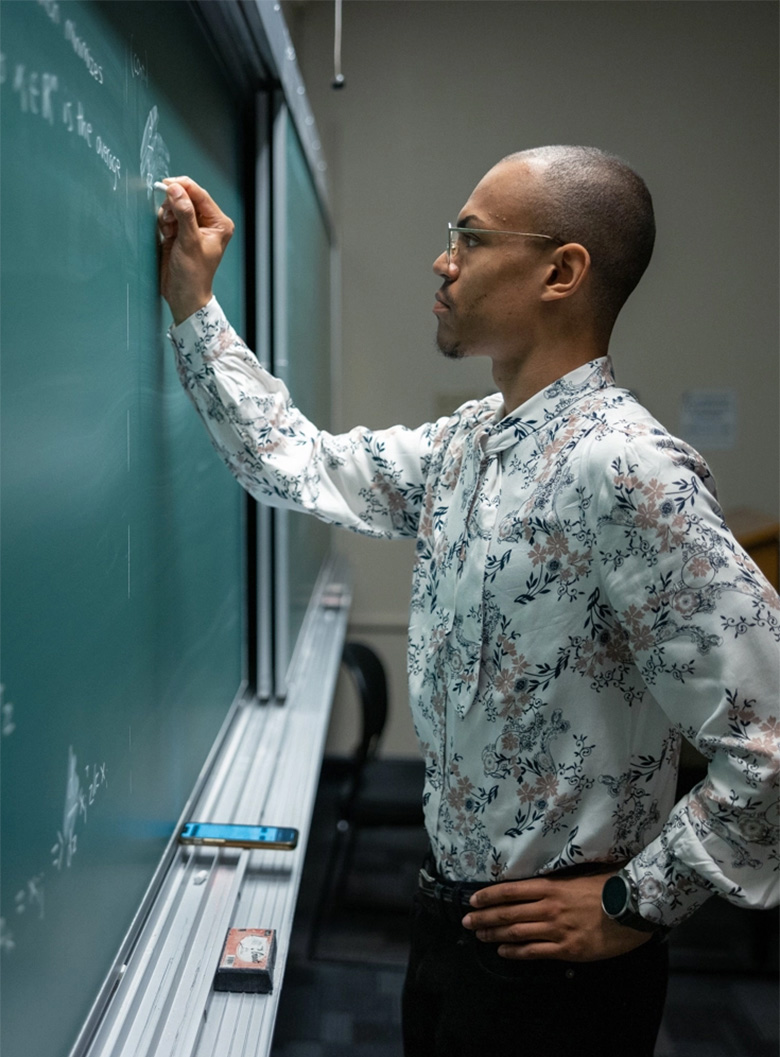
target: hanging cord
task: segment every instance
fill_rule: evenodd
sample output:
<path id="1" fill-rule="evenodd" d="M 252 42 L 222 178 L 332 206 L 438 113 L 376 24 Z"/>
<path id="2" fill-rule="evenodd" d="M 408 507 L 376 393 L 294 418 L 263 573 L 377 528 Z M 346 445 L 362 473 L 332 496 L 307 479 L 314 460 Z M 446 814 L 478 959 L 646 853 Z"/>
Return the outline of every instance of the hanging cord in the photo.
<path id="1" fill-rule="evenodd" d="M 335 18 L 334 41 L 334 78 L 332 85 L 332 89 L 340 89 L 344 87 L 345 83 L 345 79 L 341 69 L 342 20 L 342 0 L 335 0 Z"/>

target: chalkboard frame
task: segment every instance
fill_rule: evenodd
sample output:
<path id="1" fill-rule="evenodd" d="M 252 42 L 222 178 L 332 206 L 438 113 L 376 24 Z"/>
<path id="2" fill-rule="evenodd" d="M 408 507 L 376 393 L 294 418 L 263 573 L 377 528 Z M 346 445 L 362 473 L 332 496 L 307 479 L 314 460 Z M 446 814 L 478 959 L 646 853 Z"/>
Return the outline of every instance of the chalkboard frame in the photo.
<path id="1" fill-rule="evenodd" d="M 334 317 L 332 270 L 334 238 L 331 220 L 318 195 L 317 180 L 307 162 L 305 149 L 297 130 L 292 112 L 280 92 L 273 100 L 272 153 L 272 248 L 274 333 L 272 371 L 288 385 L 294 404 L 322 430 L 332 429 Z M 274 532 L 274 650 L 275 694 L 280 700 L 286 697 L 296 664 L 306 605 L 330 550 L 330 528 L 308 514 L 277 508 L 272 512 Z M 317 291 L 317 278 L 325 273 L 328 278 Z"/>

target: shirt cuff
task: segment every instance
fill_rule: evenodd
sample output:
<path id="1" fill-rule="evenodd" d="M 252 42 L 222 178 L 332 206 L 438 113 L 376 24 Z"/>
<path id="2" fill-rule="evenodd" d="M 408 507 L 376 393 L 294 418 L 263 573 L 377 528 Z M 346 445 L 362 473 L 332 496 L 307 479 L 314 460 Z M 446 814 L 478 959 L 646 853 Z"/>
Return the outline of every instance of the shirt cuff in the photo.
<path id="1" fill-rule="evenodd" d="M 172 324 L 168 331 L 170 339 L 179 353 L 199 353 L 202 358 L 218 344 L 220 335 L 231 329 L 226 316 L 216 298 L 213 295 L 209 302 L 178 325 Z"/>
<path id="2" fill-rule="evenodd" d="M 185 388 L 198 403 L 196 392 L 207 388 L 210 402 L 218 389 L 221 394 L 220 399 L 236 406 L 242 404 L 249 390 L 289 403 L 289 393 L 285 384 L 262 367 L 254 354 L 237 334 L 216 299 L 212 297 L 208 303 L 180 324 L 169 327 L 169 336 L 175 351 L 177 371 Z M 204 405 L 203 411 L 207 418 L 212 415 Z"/>
<path id="3" fill-rule="evenodd" d="M 662 842 L 654 842 L 624 867 L 624 871 L 630 878 L 637 896 L 638 912 L 650 923 L 668 929 L 674 928 L 690 916 L 713 895 L 713 890 L 705 885 L 700 878 L 680 862 L 673 862 L 670 869 L 670 858 L 668 848 L 663 847 Z"/>

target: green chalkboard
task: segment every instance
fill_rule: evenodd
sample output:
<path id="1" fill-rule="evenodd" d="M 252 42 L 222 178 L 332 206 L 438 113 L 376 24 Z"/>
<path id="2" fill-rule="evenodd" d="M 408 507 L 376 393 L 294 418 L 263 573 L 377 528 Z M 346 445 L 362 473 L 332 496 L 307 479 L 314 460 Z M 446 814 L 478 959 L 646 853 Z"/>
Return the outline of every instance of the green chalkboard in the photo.
<path id="1" fill-rule="evenodd" d="M 278 114 L 275 135 L 276 270 L 277 336 L 274 364 L 275 372 L 286 381 L 295 405 L 322 430 L 331 429 L 331 249 L 329 229 L 304 152 L 289 114 L 283 106 Z M 277 617 L 277 670 L 282 690 L 313 588 L 330 546 L 330 528 L 310 515 L 297 512 L 282 512 L 279 517 L 280 552 L 276 568 L 278 580 L 277 599 L 282 600 L 283 610 Z"/>
<path id="2" fill-rule="evenodd" d="M 239 108 L 187 3 L 15 1 L 0 4 L 2 315 L 0 319 L 2 403 L 2 874 L 1 878 L 2 1057 L 60 1057 L 67 1054 L 130 924 L 243 677 L 243 495 L 216 456 L 178 381 L 165 333 L 170 319 L 158 295 L 154 196 L 150 180 L 183 172 L 198 176 L 243 230 Z M 237 240 L 220 270 L 216 292 L 236 327 L 244 327 L 243 256 Z"/>

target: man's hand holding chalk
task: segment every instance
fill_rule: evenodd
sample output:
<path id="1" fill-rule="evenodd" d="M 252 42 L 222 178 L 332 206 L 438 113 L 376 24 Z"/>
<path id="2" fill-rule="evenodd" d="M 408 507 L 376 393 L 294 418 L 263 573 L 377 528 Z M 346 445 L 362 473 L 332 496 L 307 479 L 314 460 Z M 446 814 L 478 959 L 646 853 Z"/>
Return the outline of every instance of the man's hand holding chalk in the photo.
<path id="1" fill-rule="evenodd" d="M 234 223 L 218 207 L 206 191 L 188 177 L 167 178 L 164 185 L 167 195 L 166 200 L 158 212 L 158 225 L 161 237 L 161 293 L 170 306 L 175 325 L 180 323 L 211 300 L 213 279 L 234 229 Z"/>

